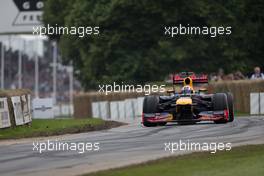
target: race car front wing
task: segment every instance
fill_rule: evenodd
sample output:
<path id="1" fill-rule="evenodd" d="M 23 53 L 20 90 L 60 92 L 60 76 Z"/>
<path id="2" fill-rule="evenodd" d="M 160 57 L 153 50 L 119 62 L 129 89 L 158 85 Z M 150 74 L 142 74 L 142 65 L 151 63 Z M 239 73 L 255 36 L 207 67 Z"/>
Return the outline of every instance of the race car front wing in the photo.
<path id="1" fill-rule="evenodd" d="M 142 116 L 142 121 L 147 121 L 152 123 L 165 122 L 169 122 L 188 121 L 213 121 L 222 120 L 220 119 L 228 120 L 229 115 L 229 111 L 228 110 L 224 110 L 222 111 L 205 111 L 201 112 L 197 115 L 193 115 L 193 118 L 189 119 L 184 119 L 176 120 L 171 113 L 164 112 L 162 113 L 143 113 Z"/>

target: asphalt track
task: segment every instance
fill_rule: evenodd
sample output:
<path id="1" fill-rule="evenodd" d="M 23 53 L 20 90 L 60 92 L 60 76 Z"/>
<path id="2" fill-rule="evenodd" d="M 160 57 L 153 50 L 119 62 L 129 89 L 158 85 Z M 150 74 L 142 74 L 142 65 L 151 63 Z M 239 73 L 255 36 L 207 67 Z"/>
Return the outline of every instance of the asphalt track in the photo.
<path id="1" fill-rule="evenodd" d="M 205 142 L 232 142 L 232 147 L 242 145 L 264 143 L 264 116 L 260 117 L 242 117 L 236 118 L 234 122 L 226 124 L 200 123 L 195 125 L 189 125 L 181 126 L 173 124 L 162 127 L 147 128 L 143 127 L 137 122 L 114 129 L 96 132 L 68 135 L 47 138 L 15 140 L 16 141 L 0 141 L 0 176 L 11 175 L 77 175 L 98 170 L 122 166 L 146 161 L 151 159 L 155 159 L 160 157 L 173 155 L 169 151 L 165 151 L 164 147 L 164 143 L 173 142 L 179 142 L 179 140 L 204 143 Z M 69 142 L 100 142 L 100 151 L 87 152 L 83 154 L 79 154 L 75 151 L 50 151 L 39 154 L 37 151 L 33 151 L 32 141 L 45 141 L 48 139 Z M 178 151 L 173 154 L 183 154 L 186 152 Z"/>

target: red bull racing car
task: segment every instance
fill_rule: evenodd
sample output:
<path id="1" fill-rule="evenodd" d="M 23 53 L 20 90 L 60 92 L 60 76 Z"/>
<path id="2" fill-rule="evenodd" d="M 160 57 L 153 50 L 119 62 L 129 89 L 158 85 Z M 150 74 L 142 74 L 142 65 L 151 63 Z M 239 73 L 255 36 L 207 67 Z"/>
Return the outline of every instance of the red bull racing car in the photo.
<path id="1" fill-rule="evenodd" d="M 167 122 L 176 122 L 179 124 L 192 124 L 201 121 L 213 121 L 216 123 L 223 123 L 232 122 L 234 118 L 233 97 L 231 93 L 227 93 L 205 94 L 204 91 L 205 89 L 194 90 L 194 84 L 204 84 L 208 83 L 208 79 L 207 75 L 197 75 L 191 72 L 183 72 L 185 73 L 176 74 L 172 75 L 174 87 L 173 91 L 170 91 L 171 95 L 164 96 L 152 95 L 144 97 L 143 107 L 142 122 L 144 126 L 149 127 L 160 125 L 162 126 L 167 124 Z M 175 92 L 175 86 L 180 84 L 183 86 L 180 92 Z"/>

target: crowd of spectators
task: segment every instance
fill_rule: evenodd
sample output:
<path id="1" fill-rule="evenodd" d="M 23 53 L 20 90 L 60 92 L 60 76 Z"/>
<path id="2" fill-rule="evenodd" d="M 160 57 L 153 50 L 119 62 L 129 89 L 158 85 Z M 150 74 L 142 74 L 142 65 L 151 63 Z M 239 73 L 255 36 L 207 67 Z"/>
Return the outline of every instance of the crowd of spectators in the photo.
<path id="1" fill-rule="evenodd" d="M 223 69 L 221 68 L 219 69 L 217 74 L 211 74 L 210 76 L 210 80 L 213 81 L 220 81 L 235 80 L 239 80 L 252 79 L 250 80 L 263 79 L 264 81 L 264 75 L 261 71 L 260 67 L 255 67 L 254 70 L 253 74 L 248 75 L 244 75 L 241 71 L 237 71 L 233 73 L 225 74 Z"/>
<path id="2" fill-rule="evenodd" d="M 251 76 L 251 79 L 264 79 L 264 75 L 261 71 L 260 67 L 256 67 L 254 68 L 254 72 Z"/>

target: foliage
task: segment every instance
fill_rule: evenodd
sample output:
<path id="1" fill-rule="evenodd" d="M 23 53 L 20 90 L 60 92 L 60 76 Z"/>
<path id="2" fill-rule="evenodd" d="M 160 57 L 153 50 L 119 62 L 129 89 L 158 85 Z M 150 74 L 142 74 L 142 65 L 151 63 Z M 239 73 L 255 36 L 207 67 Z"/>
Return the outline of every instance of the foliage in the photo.
<path id="1" fill-rule="evenodd" d="M 0 140 L 5 139 L 10 139 L 27 138 L 32 137 L 47 136 L 62 135 L 60 134 L 78 133 L 82 132 L 93 131 L 99 129 L 104 129 L 105 123 L 106 122 L 100 119 L 88 118 L 86 119 L 37 119 L 33 119 L 32 124 L 31 126 L 19 126 L 12 128 L 1 129 L 0 132 Z"/>
<path id="2" fill-rule="evenodd" d="M 219 176 L 242 175 L 247 175 L 256 176 L 263 175 L 264 171 L 263 163 L 264 155 L 263 149 L 264 145 L 250 145 L 248 146 L 236 147 L 229 151 L 219 151 L 214 154 L 207 152 L 201 152 L 193 153 L 185 155 L 177 156 L 173 156 L 130 166 L 102 171 L 100 171 L 93 173 L 87 174 L 84 176 L 131 176 L 135 175 L 168 176 L 173 176 L 177 175 L 186 176 L 212 176 L 210 175 Z"/>
<path id="3" fill-rule="evenodd" d="M 176 1 L 170 0 L 145 1 L 135 0 L 71 0 L 67 1 L 59 0 L 49 0 L 45 1 L 44 20 L 45 24 L 64 26 L 100 26 L 100 36 L 88 36 L 81 38 L 77 36 L 64 35 L 60 36 L 49 36 L 59 40 L 61 51 L 65 62 L 73 61 L 77 75 L 86 89 L 91 88 L 103 83 L 109 83 L 114 81 L 134 83 L 144 83 L 147 81 L 156 81 L 163 80 L 165 76 L 172 72 L 179 71 L 216 72 L 220 68 L 224 68 L 226 72 L 232 72 L 238 70 L 245 72 L 251 71 L 253 66 L 264 66 L 263 59 L 263 41 L 264 1 L 258 0 L 251 1 L 247 0 L 234 0 L 226 1 L 220 0 L 214 1 L 192 0 L 180 0 Z M 180 24 L 194 26 L 232 26 L 232 34 L 228 36 L 218 36 L 214 38 L 207 36 L 189 35 L 170 38 L 164 35 L 164 26 L 177 26 Z"/>

